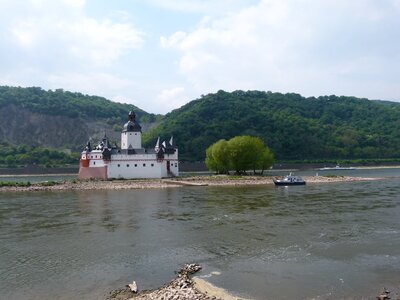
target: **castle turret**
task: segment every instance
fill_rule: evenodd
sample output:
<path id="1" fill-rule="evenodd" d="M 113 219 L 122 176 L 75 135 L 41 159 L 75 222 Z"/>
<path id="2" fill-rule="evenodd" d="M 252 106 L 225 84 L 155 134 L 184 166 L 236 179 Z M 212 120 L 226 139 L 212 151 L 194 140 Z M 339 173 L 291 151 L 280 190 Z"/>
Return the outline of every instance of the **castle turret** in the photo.
<path id="1" fill-rule="evenodd" d="M 138 149 L 142 148 L 141 141 L 141 128 L 140 124 L 136 121 L 136 116 L 134 112 L 130 110 L 128 117 L 128 121 L 124 126 L 121 135 L 121 149 Z"/>

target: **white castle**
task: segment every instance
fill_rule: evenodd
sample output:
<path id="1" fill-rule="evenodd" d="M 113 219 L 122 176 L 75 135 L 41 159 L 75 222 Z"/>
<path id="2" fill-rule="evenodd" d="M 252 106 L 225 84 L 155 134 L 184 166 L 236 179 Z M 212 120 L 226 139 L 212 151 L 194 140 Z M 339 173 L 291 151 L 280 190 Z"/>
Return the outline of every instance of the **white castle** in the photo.
<path id="1" fill-rule="evenodd" d="M 116 146 L 112 146 L 106 136 L 103 139 L 93 150 L 89 141 L 81 154 L 79 174 L 79 178 L 84 179 L 94 178 L 103 179 L 115 179 L 122 178 L 126 179 L 141 178 L 158 178 L 179 176 L 178 149 L 174 145 L 173 138 L 168 142 L 163 142 L 160 146 L 160 139 L 159 137 L 154 148 L 148 149 L 142 148 L 142 143 L 141 138 L 142 133 L 140 124 L 135 120 L 135 114 L 132 110 L 129 114 L 129 120 L 124 126 L 121 135 L 121 148 Z"/>

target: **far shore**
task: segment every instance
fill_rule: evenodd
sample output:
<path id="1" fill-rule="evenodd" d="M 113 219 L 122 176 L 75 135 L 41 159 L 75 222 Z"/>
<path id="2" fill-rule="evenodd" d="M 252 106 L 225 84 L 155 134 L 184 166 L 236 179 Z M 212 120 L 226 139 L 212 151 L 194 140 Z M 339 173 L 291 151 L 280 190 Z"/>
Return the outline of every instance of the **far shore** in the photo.
<path id="1" fill-rule="evenodd" d="M 29 191 L 50 191 L 73 190 L 111 190 L 142 189 L 165 188 L 188 186 L 236 186 L 269 185 L 273 185 L 273 176 L 239 176 L 217 175 L 210 175 L 208 176 L 202 176 L 182 177 L 163 179 L 144 179 L 122 180 L 111 180 L 107 181 L 99 180 L 80 180 L 76 179 L 57 182 L 50 182 L 50 184 L 37 183 L 33 183 L 29 186 L 6 186 L 0 187 L 0 192 Z M 316 184 L 340 182 L 368 181 L 373 180 L 379 180 L 383 178 L 369 178 L 342 176 L 321 176 L 305 176 L 303 177 L 307 184 Z"/>

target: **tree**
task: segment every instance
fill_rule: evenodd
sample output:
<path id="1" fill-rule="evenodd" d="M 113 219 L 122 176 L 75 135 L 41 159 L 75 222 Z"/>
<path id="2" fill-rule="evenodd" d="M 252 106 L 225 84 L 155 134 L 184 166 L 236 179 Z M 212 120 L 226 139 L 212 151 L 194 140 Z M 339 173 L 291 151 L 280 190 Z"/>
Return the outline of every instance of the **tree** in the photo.
<path id="1" fill-rule="evenodd" d="M 234 169 L 237 174 L 243 174 L 249 169 L 253 169 L 256 163 L 255 157 L 257 156 L 257 153 L 254 153 L 255 147 L 255 143 L 250 136 L 238 136 L 229 140 L 229 154 L 232 168 Z"/>
<path id="2" fill-rule="evenodd" d="M 230 165 L 229 152 L 229 146 L 227 141 L 222 139 L 207 148 L 206 153 L 206 158 L 205 163 L 209 169 L 215 171 L 220 174 L 224 174 L 228 173 Z"/>
<path id="3" fill-rule="evenodd" d="M 218 168 L 215 160 L 213 154 L 213 148 L 214 144 L 210 146 L 206 149 L 206 155 L 205 162 L 209 170 L 212 170 L 218 172 Z"/>
<path id="4" fill-rule="evenodd" d="M 229 152 L 230 152 L 228 143 L 226 140 L 222 139 L 223 140 L 220 140 L 214 144 L 212 150 L 212 154 L 216 163 L 218 173 L 225 174 L 229 171 L 230 165 Z"/>
<path id="5" fill-rule="evenodd" d="M 261 170 L 261 175 L 263 171 L 271 166 L 273 162 L 273 155 L 269 149 L 265 147 L 263 142 L 260 138 L 249 136 L 237 136 L 228 141 L 224 140 L 220 140 L 207 148 L 206 153 L 206 163 L 209 169 L 217 172 L 218 173 L 227 173 L 231 168 L 238 174 L 245 174 L 247 170 L 252 169 L 255 174 L 257 169 Z"/>
<path id="6" fill-rule="evenodd" d="M 274 156 L 273 154 L 267 146 L 263 151 L 261 156 L 260 161 L 259 169 L 261 169 L 261 175 L 263 174 L 264 170 L 268 169 L 273 165 L 274 161 Z"/>
<path id="7" fill-rule="evenodd" d="M 7 157 L 6 155 L 5 161 L 8 167 L 14 167 L 15 165 L 15 160 L 14 156 L 10 155 L 8 155 Z"/>

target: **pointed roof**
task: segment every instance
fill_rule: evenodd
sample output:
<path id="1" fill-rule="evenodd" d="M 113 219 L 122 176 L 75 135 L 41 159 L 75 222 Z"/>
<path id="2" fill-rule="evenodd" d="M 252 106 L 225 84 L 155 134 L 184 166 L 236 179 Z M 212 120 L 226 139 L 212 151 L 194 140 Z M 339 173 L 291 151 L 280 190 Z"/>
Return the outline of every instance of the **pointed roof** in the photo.
<path id="1" fill-rule="evenodd" d="M 136 114 L 132 111 L 130 111 L 128 115 L 128 122 L 124 124 L 123 131 L 121 132 L 141 132 L 141 128 L 140 124 L 136 121 Z"/>
<path id="2" fill-rule="evenodd" d="M 156 144 L 154 149 L 157 150 L 160 148 L 160 137 L 158 137 Z"/>

